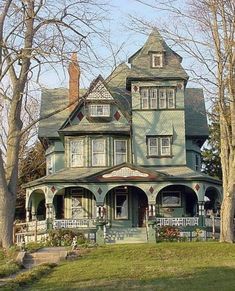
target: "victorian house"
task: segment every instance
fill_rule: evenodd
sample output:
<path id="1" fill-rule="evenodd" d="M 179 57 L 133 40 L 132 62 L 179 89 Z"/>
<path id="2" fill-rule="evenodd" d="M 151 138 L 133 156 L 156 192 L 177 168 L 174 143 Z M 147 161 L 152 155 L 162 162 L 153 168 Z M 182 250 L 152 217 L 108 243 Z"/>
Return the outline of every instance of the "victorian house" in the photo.
<path id="1" fill-rule="evenodd" d="M 128 59 L 128 64 L 120 64 L 106 80 L 100 75 L 91 84 L 87 92 L 79 88 L 80 69 L 74 53 L 69 68 L 69 90 L 63 88 L 42 90 L 41 115 L 48 114 L 73 102 L 73 106 L 39 122 L 39 138 L 46 147 L 47 175 L 26 185 L 26 200 L 27 222 L 37 220 L 39 228 L 79 228 L 99 242 L 116 242 L 137 236 L 137 240 L 154 241 L 153 230 L 155 226 L 168 225 L 180 226 L 182 230 L 205 226 L 205 211 L 218 208 L 221 200 L 221 182 L 201 173 L 201 148 L 208 136 L 208 129 L 203 92 L 201 88 L 187 88 L 188 76 L 181 64 L 182 58 L 168 46 L 157 30 L 153 30 L 144 45 Z"/>

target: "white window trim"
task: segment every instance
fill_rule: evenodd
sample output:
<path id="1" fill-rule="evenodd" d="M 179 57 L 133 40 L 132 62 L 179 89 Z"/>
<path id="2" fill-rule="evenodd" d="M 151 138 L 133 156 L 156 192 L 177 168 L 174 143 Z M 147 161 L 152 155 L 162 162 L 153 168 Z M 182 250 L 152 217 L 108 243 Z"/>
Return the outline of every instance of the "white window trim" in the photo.
<path id="1" fill-rule="evenodd" d="M 158 90 L 157 86 L 156 88 L 152 87 L 154 88 L 150 88 L 149 93 L 150 100 L 150 104 L 149 105 L 150 109 L 157 109 L 158 107 Z M 155 100 L 156 104 L 155 108 L 152 104 L 152 100 Z M 153 94 L 154 90 L 156 95 L 153 97 Z"/>
<path id="2" fill-rule="evenodd" d="M 116 156 L 117 153 L 116 148 L 116 143 L 117 141 L 121 141 L 125 142 L 126 150 L 125 154 L 122 155 L 125 155 L 125 162 L 127 162 L 127 140 L 123 139 L 125 140 L 121 139 L 115 139 L 114 142 L 114 165 L 117 165 Z M 123 153 L 118 153 L 121 154 Z"/>
<path id="3" fill-rule="evenodd" d="M 97 139 L 92 139 L 92 147 L 91 149 L 92 153 L 91 151 L 92 157 L 92 166 L 97 167 L 107 166 L 106 165 L 106 139 L 102 138 L 95 138 Z M 94 150 L 93 152 L 94 145 L 94 141 L 96 141 L 99 140 L 101 141 L 102 140 L 104 144 L 104 153 L 103 151 L 104 156 L 104 160 L 102 165 L 100 165 L 94 164 L 94 156 L 93 158 Z"/>
<path id="4" fill-rule="evenodd" d="M 123 193 L 119 192 L 121 193 L 116 193 L 115 191 L 115 219 L 118 220 L 128 220 L 129 215 L 129 211 L 128 196 L 128 192 L 127 194 L 124 190 Z M 117 205 L 117 199 L 116 199 L 118 195 L 121 196 L 126 196 L 127 206 L 126 205 L 127 211 L 127 215 L 122 217 L 117 217 L 117 212 L 116 210 L 118 206 Z"/>
<path id="5" fill-rule="evenodd" d="M 167 107 L 171 109 L 174 108 L 175 108 L 175 89 L 171 88 L 168 88 L 167 91 Z M 170 100 L 168 93 L 168 92 L 172 91 L 173 91 L 173 104 L 172 108 L 169 104 L 169 98 Z"/>
<path id="6" fill-rule="evenodd" d="M 160 137 L 160 150 L 161 156 L 170 156 L 171 154 L 171 138 L 169 137 Z M 169 141 L 169 146 L 163 146 L 162 142 L 163 140 L 164 139 L 168 139 Z M 165 148 L 169 148 L 169 153 L 163 153 L 163 147 Z"/>
<path id="7" fill-rule="evenodd" d="M 82 139 L 70 139 L 69 142 L 69 161 L 70 167 L 83 167 L 84 165 L 84 140 Z M 78 153 L 72 153 L 72 149 L 71 144 L 73 142 L 81 142 L 81 153 L 78 154 Z M 81 157 L 82 164 L 81 162 L 81 164 L 77 164 L 73 165 L 72 162 L 72 156 L 73 154 L 76 155 L 80 155 Z"/>
<path id="8" fill-rule="evenodd" d="M 161 53 L 156 53 L 152 54 L 152 61 L 151 59 L 152 63 L 152 68 L 162 68 L 163 66 L 163 54 Z M 154 58 L 156 57 L 160 57 L 160 65 L 155 65 Z"/>
<path id="9" fill-rule="evenodd" d="M 147 138 L 148 150 L 148 156 L 158 156 L 158 154 L 152 154 L 151 153 L 151 148 L 155 148 L 157 149 L 157 153 L 159 152 L 159 144 L 158 137 L 153 137 L 155 136 L 151 137 L 151 136 Z M 150 146 L 150 139 L 154 139 L 156 140 L 156 144 L 158 145 L 154 146 Z"/>
<path id="10" fill-rule="evenodd" d="M 167 98 L 166 94 L 167 96 L 166 92 L 166 88 L 160 88 L 159 91 L 159 108 L 162 109 L 166 109 L 167 107 Z M 165 106 L 163 106 L 165 107 L 161 106 L 161 100 L 164 100 L 165 104 Z M 164 92 L 164 97 L 161 97 L 161 92 Z"/>
<path id="11" fill-rule="evenodd" d="M 149 88 L 144 87 L 142 88 L 141 88 L 140 92 L 141 104 L 141 108 L 144 109 L 149 109 Z M 147 92 L 147 96 L 142 95 L 142 92 L 145 91 Z M 144 100 L 148 101 L 146 102 L 147 106 L 146 107 L 142 104 L 144 104 L 143 100 Z"/>
<path id="12" fill-rule="evenodd" d="M 162 194 L 161 201 L 162 205 L 160 206 L 165 207 L 181 207 L 182 205 L 182 193 L 179 191 L 163 191 Z M 163 204 L 163 194 L 169 194 L 171 193 L 175 193 L 179 194 L 179 200 L 180 198 L 179 204 Z"/>
<path id="13" fill-rule="evenodd" d="M 89 115 L 92 117 L 110 117 L 110 104 L 93 104 L 89 105 Z M 103 108 L 103 114 L 98 114 L 98 109 L 97 111 L 98 106 L 102 106 Z M 107 112 L 105 115 L 104 111 L 104 107 L 107 106 Z M 96 111 L 95 112 L 95 113 L 92 112 Z"/>

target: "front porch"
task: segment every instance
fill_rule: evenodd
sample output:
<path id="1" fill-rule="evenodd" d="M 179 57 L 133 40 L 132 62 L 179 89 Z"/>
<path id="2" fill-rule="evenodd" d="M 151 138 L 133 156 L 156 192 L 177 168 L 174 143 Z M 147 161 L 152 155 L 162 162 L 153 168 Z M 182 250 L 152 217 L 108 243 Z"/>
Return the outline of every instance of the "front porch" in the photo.
<path id="1" fill-rule="evenodd" d="M 36 220 L 38 225 L 44 225 L 42 231 L 46 233 L 51 229 L 77 229 L 87 233 L 92 233 L 98 243 L 106 243 L 111 236 L 111 241 L 117 241 L 120 237 L 133 235 L 139 232 L 148 241 L 155 240 L 156 227 L 167 225 L 179 227 L 183 231 L 189 228 L 205 227 L 205 216 L 211 212 L 219 214 L 219 207 L 221 199 L 221 191 L 220 182 L 204 176 L 185 167 L 179 168 L 167 168 L 167 174 L 165 169 L 153 170 L 127 164 L 123 164 L 112 168 L 102 170 L 98 169 L 70 169 L 69 177 L 66 171 L 62 171 L 37 180 L 27 185 L 26 202 L 26 208 L 27 214 L 25 228 L 28 232 L 36 226 L 31 226 Z"/>

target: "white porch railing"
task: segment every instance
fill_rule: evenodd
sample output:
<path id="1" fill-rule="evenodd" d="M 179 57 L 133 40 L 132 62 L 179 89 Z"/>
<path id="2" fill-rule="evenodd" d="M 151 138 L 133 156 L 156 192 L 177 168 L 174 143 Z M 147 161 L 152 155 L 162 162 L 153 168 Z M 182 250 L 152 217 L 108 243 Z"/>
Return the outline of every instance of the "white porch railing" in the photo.
<path id="1" fill-rule="evenodd" d="M 43 221 L 31 221 L 27 223 L 27 229 L 30 233 L 30 231 L 34 232 L 36 228 L 38 232 L 39 231 L 46 231 L 47 227 L 47 225 L 46 220 L 41 220 Z"/>
<path id="2" fill-rule="evenodd" d="M 197 217 L 176 217 L 172 218 L 156 218 L 156 222 L 157 226 L 161 226 L 160 227 L 168 225 L 173 226 L 198 226 L 199 222 L 199 218 Z"/>
<path id="3" fill-rule="evenodd" d="M 69 219 L 65 219 L 63 220 L 54 220 L 53 223 L 53 227 L 54 229 L 69 228 L 92 228 L 96 227 L 96 220 L 94 219 L 75 219 L 77 220 Z"/>
<path id="4" fill-rule="evenodd" d="M 215 227 L 220 228 L 220 217 L 214 217 L 213 219 L 211 218 L 205 218 L 205 225 L 208 227 L 213 227 L 213 223 Z M 213 221 L 214 219 L 214 223 Z"/>

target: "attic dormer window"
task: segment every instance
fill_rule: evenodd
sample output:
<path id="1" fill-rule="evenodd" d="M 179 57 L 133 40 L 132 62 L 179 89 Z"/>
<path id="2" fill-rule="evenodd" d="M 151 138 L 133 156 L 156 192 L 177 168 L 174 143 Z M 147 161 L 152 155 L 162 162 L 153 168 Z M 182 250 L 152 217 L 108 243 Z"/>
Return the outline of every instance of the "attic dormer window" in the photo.
<path id="1" fill-rule="evenodd" d="M 89 106 L 89 112 L 91 117 L 110 117 L 110 106 L 109 104 L 105 104 L 93 105 L 93 104 Z"/>
<path id="2" fill-rule="evenodd" d="M 152 67 L 155 68 L 159 68 L 163 67 L 163 57 L 162 53 L 156 53 L 152 54 Z"/>

